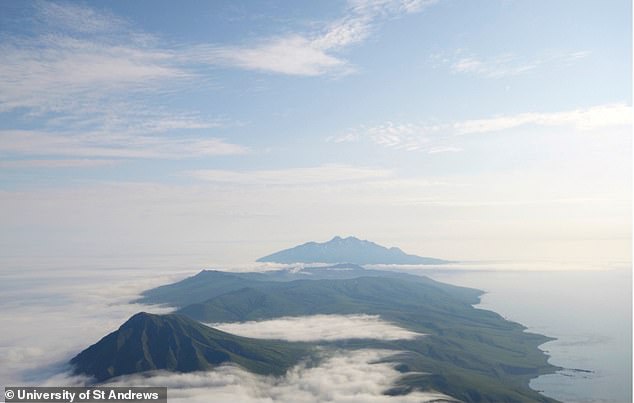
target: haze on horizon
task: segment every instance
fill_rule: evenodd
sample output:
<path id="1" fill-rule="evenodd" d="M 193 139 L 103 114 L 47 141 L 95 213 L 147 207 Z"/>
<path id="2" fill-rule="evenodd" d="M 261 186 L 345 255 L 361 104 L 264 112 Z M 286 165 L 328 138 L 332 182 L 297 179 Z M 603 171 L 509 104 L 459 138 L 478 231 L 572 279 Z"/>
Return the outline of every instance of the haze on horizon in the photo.
<path id="1" fill-rule="evenodd" d="M 0 265 L 9 266 L 73 261 L 88 265 L 107 258 L 128 265 L 150 256 L 175 264 L 242 263 L 310 240 L 323 242 L 337 235 L 352 235 L 419 255 L 454 260 L 481 259 L 631 261 L 632 187 L 631 1 L 563 1 L 343 0 L 326 2 L 206 3 L 156 1 L 114 2 L 0 1 L 0 250 Z"/>

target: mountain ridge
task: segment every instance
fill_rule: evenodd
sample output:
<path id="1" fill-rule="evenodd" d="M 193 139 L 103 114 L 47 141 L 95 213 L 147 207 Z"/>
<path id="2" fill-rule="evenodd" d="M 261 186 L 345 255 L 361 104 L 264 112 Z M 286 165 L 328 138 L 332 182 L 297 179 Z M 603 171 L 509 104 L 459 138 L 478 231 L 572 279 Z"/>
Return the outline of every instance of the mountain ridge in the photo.
<path id="1" fill-rule="evenodd" d="M 296 263 L 338 263 L 367 264 L 390 264 L 417 265 L 446 264 L 451 262 L 446 260 L 404 253 L 399 247 L 392 247 L 388 248 L 367 240 L 362 240 L 353 236 L 346 237 L 336 236 L 330 240 L 322 243 L 311 241 L 291 248 L 285 249 L 257 259 L 257 262 L 267 262 L 291 264 Z"/>

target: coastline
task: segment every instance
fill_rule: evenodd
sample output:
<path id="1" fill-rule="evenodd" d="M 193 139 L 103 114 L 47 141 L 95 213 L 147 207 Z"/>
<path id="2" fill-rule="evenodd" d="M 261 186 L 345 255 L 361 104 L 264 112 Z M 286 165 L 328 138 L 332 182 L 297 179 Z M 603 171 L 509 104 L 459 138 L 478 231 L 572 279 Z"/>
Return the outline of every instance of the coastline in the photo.
<path id="1" fill-rule="evenodd" d="M 612 268 L 596 269 L 602 265 L 595 263 L 587 266 L 594 269 L 572 270 L 562 270 L 504 271 L 499 268 L 484 271 L 468 269 L 426 272 L 422 270 L 416 271 L 442 281 L 486 290 L 476 308 L 495 311 L 505 318 L 524 324 L 527 332 L 544 334 L 554 338 L 537 346 L 549 355 L 548 363 L 561 369 L 551 373 L 541 374 L 529 381 L 529 386 L 543 395 L 565 402 L 588 403 L 620 403 L 632 400 L 632 358 L 631 263 L 620 263 Z"/>

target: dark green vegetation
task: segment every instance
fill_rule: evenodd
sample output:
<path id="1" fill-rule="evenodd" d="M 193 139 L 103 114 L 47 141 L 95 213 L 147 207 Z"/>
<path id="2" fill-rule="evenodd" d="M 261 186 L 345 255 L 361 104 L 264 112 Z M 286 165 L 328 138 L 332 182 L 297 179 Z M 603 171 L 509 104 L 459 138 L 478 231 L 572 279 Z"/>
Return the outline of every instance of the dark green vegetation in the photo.
<path id="1" fill-rule="evenodd" d="M 154 370 L 166 370 L 182 372 L 188 372 L 211 369 L 223 363 L 233 362 L 252 372 L 263 374 L 281 375 L 291 366 L 308 355 L 308 347 L 279 341 L 257 340 L 236 336 L 208 327 L 181 315 L 154 315 L 146 313 L 138 313 L 132 317 L 116 331 L 111 333 L 73 358 L 71 362 L 76 372 L 90 375 L 100 382 L 116 376 Z"/>
<path id="2" fill-rule="evenodd" d="M 546 361 L 546 356 L 535 347 L 551 339 L 535 334 L 525 333 L 523 326 L 505 320 L 493 312 L 476 309 L 470 306 L 478 302 L 479 291 L 439 283 L 424 277 L 400 275 L 395 278 L 379 276 L 337 280 L 298 280 L 286 282 L 265 282 L 217 296 L 206 301 L 181 308 L 178 312 L 204 322 L 226 322 L 267 319 L 276 317 L 318 314 L 352 314 L 357 313 L 378 314 L 384 319 L 413 331 L 428 335 L 414 340 L 392 341 L 350 341 L 334 344 L 349 348 L 384 348 L 409 351 L 396 360 L 406 372 L 426 372 L 434 375 L 405 375 L 390 393 L 405 393 L 415 389 L 433 389 L 465 401 L 517 402 L 526 401 L 552 401 L 527 388 L 528 380 L 543 373 L 552 372 L 553 368 Z"/>
<path id="3" fill-rule="evenodd" d="M 291 264 L 300 262 L 307 263 L 319 262 L 328 263 L 382 264 L 399 264 L 403 265 L 414 264 L 442 264 L 450 262 L 444 260 L 407 254 L 395 247 L 387 248 L 372 242 L 351 237 L 343 238 L 336 236 L 332 240 L 322 243 L 310 242 L 260 258 L 257 262 L 270 262 Z"/>
<path id="4" fill-rule="evenodd" d="M 260 282 L 252 284 L 248 287 L 216 296 L 204 302 L 188 305 L 177 312 L 204 322 L 230 322 L 267 319 L 283 316 L 294 316 L 320 314 L 354 314 L 359 313 L 376 314 L 405 326 L 410 326 L 411 313 L 418 316 L 422 313 L 437 326 L 446 321 L 448 312 L 462 314 L 466 321 L 478 321 L 491 312 L 479 311 L 475 317 L 470 317 L 465 310 L 473 310 L 470 305 L 478 302 L 479 291 L 442 284 L 424 277 L 406 276 L 402 278 L 381 277 L 377 276 L 335 280 L 299 280 L 284 282 Z"/>
<path id="5" fill-rule="evenodd" d="M 225 322 L 266 319 L 284 316 L 295 316 L 317 314 L 377 314 L 382 318 L 410 330 L 428 335 L 417 339 L 396 341 L 352 340 L 328 344 L 341 348 L 384 348 L 408 352 L 394 359 L 404 376 L 388 393 L 407 393 L 414 389 L 426 390 L 433 389 L 468 402 L 550 402 L 554 401 L 528 388 L 528 381 L 541 374 L 552 372 L 557 369 L 547 363 L 547 357 L 536 347 L 550 339 L 543 336 L 524 332 L 525 328 L 519 324 L 507 321 L 493 312 L 472 308 L 478 302 L 481 291 L 440 283 L 426 277 L 380 270 L 367 270 L 355 265 L 338 265 L 324 268 L 309 268 L 292 272 L 283 270 L 266 273 L 226 273 L 215 271 L 205 271 L 183 281 L 145 292 L 146 299 L 179 307 L 179 313 L 204 322 Z M 209 295 L 206 300 L 200 301 L 201 295 Z M 430 375 L 413 374 L 423 372 Z M 200 302 L 190 303 L 198 298 Z"/>
<path id="6" fill-rule="evenodd" d="M 368 270 L 351 263 L 327 267 L 276 271 L 264 273 L 230 273 L 207 270 L 180 282 L 146 291 L 140 302 L 167 304 L 178 308 L 180 322 L 184 316 L 204 322 L 226 322 L 267 319 L 284 316 L 300 316 L 316 314 L 373 314 L 409 330 L 426 335 L 410 340 L 384 341 L 371 339 L 313 343 L 324 347 L 351 349 L 374 348 L 395 350 L 395 356 L 390 359 L 403 376 L 386 394 L 405 394 L 415 390 L 434 390 L 467 402 L 555 402 L 528 388 L 529 380 L 541 374 L 550 373 L 557 369 L 547 363 L 547 356 L 536 347 L 550 339 L 544 336 L 524 332 L 524 326 L 505 320 L 494 312 L 474 308 L 482 291 L 440 283 L 426 277 L 390 271 Z M 299 359 L 302 353 L 309 354 L 306 344 L 251 340 L 208 329 L 189 320 L 187 326 L 195 331 L 180 332 L 179 345 L 198 344 L 204 329 L 215 332 L 202 338 L 204 346 L 218 346 L 209 340 L 232 338 L 242 346 L 250 346 L 250 354 L 228 354 L 221 356 L 254 372 L 279 374 Z M 128 335 L 131 351 L 109 348 L 103 364 L 96 365 L 103 359 L 88 350 L 77 357 L 82 357 L 83 372 L 96 374 L 95 366 L 108 369 L 115 368 L 111 356 L 122 355 L 136 357 L 134 366 L 125 366 L 126 373 L 146 370 L 145 348 L 140 341 L 145 333 L 136 331 Z M 180 354 L 183 367 L 173 364 L 164 368 L 179 371 L 209 368 L 217 363 L 199 359 L 201 352 L 190 362 L 187 355 Z M 168 348 L 162 347 L 152 351 L 171 357 L 174 353 Z M 164 340 L 174 330 L 169 326 L 161 333 Z M 103 344 L 108 338 L 123 337 L 115 332 L 97 344 Z M 266 356 L 269 360 L 255 359 L 259 366 L 253 364 L 253 356 Z M 104 372 L 100 376 L 111 376 L 117 372 Z M 131 361 L 123 356 L 117 360 Z"/>
<path id="7" fill-rule="evenodd" d="M 374 276 L 404 278 L 418 280 L 423 279 L 423 277 L 394 272 L 375 270 L 369 270 L 354 264 L 338 264 L 333 266 L 321 267 L 309 267 L 298 270 L 279 270 L 260 273 L 251 272 L 243 273 L 231 273 L 214 270 L 204 270 L 196 275 L 175 283 L 144 291 L 141 298 L 136 302 L 148 304 L 165 304 L 177 307 L 181 307 L 191 304 L 201 302 L 214 297 L 244 288 L 261 286 L 265 282 L 285 282 L 306 279 L 312 280 L 335 279 L 347 279 Z M 472 291 L 474 298 L 481 294 Z M 453 289 L 459 288 L 444 285 Z"/>

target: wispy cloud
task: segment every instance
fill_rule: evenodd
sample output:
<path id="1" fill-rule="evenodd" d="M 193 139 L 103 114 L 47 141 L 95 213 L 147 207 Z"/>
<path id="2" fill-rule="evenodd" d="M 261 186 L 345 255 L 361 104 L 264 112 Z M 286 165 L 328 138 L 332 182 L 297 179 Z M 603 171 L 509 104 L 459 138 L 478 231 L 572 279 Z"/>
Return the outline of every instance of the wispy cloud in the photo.
<path id="1" fill-rule="evenodd" d="M 359 14 L 368 14 L 379 15 L 384 14 L 407 13 L 417 12 L 428 6 L 438 3 L 439 0 L 350 0 L 349 2 L 350 8 Z"/>
<path id="2" fill-rule="evenodd" d="M 450 57 L 435 55 L 434 59 L 441 59 L 444 64 L 448 64 L 451 72 L 459 74 L 471 74 L 489 78 L 499 78 L 520 75 L 541 68 L 569 64 L 589 56 L 591 52 L 585 51 L 575 51 L 569 52 L 551 53 L 536 57 L 530 58 L 519 56 L 513 53 L 508 53 L 485 58 L 473 55 L 464 55 L 463 52 L 458 52 L 455 56 Z"/>
<path id="3" fill-rule="evenodd" d="M 246 337 L 268 339 L 281 339 L 291 341 L 317 341 L 324 340 L 329 341 L 351 339 L 372 339 L 387 340 L 410 339 L 424 336 L 421 334 L 412 332 L 382 320 L 378 315 L 314 315 L 298 317 L 286 317 L 262 321 L 253 321 L 238 323 L 213 323 L 208 325 L 221 330 Z"/>
<path id="4" fill-rule="evenodd" d="M 198 46 L 191 51 L 197 60 L 213 65 L 235 67 L 243 69 L 264 71 L 291 75 L 314 76 L 336 71 L 342 72 L 348 70 L 344 61 L 325 52 L 308 39 L 299 35 L 294 34 L 289 36 L 269 39 L 253 45 L 243 46 Z"/>
<path id="5" fill-rule="evenodd" d="M 285 36 L 262 39 L 259 43 L 236 46 L 199 46 L 193 49 L 196 58 L 207 63 L 290 75 L 311 76 L 330 74 L 345 74 L 355 71 L 353 67 L 338 54 L 345 48 L 363 41 L 371 34 L 374 25 L 378 20 L 421 11 L 425 7 L 437 2 L 433 0 L 350 0 L 344 16 L 325 25 L 324 29 L 311 32 L 292 32 Z"/>
<path id="6" fill-rule="evenodd" d="M 327 142 L 340 143 L 349 143 L 363 141 L 369 141 L 380 146 L 397 150 L 426 152 L 431 153 L 454 152 L 461 151 L 461 148 L 450 144 L 447 139 L 448 128 L 448 124 L 429 124 L 397 123 L 389 121 L 372 127 L 363 125 L 356 129 L 351 130 L 337 136 L 331 136 L 327 138 Z"/>
<path id="7" fill-rule="evenodd" d="M 70 3 L 58 3 L 47 1 L 36 1 L 33 5 L 36 12 L 36 18 L 48 25 L 56 26 L 66 29 L 85 34 L 110 32 L 124 28 L 127 25 L 124 20 L 109 13 L 103 10 L 98 11 L 82 5 Z"/>
<path id="8" fill-rule="evenodd" d="M 204 44 L 166 44 L 157 37 L 136 29 L 130 22 L 107 11 L 75 3 L 36 2 L 29 5 L 34 27 L 30 35 L 2 36 L 0 45 L 0 112 L 44 120 L 45 125 L 37 130 L 5 130 L 0 133 L 0 152 L 11 158 L 20 159 L 25 156 L 119 157 L 134 158 L 182 158 L 186 157 L 241 154 L 247 152 L 247 148 L 219 138 L 213 130 L 223 128 L 228 122 L 191 112 L 168 111 L 156 104 L 156 95 L 208 83 L 209 65 L 305 76 L 350 72 L 353 68 L 336 53 L 351 45 L 361 42 L 370 34 L 374 23 L 380 19 L 419 11 L 432 1 L 393 0 L 371 1 L 354 1 L 348 4 L 341 18 L 305 32 L 292 32 L 287 35 L 261 39 L 254 43 L 234 45 Z"/>
<path id="9" fill-rule="evenodd" d="M 18 159 L 31 156 L 113 157 L 134 158 L 186 158 L 190 156 L 205 156 L 243 154 L 248 151 L 246 147 L 230 143 L 213 134 L 230 123 L 223 119 L 202 116 L 198 113 L 167 110 L 155 102 L 155 95 L 168 93 L 178 85 L 187 87 L 196 78 L 204 82 L 188 63 L 180 58 L 176 49 L 159 46 L 157 38 L 136 30 L 126 21 L 105 11 L 70 3 L 38 2 L 30 4 L 35 28 L 32 36 L 2 37 L 0 51 L 4 56 L 0 62 L 0 111 L 44 120 L 44 125 L 37 130 L 0 130 L 0 153 Z M 77 166 L 77 161 L 56 162 L 37 159 L 32 162 L 12 162 L 13 166 Z M 90 162 L 94 167 L 102 162 Z"/>
<path id="10" fill-rule="evenodd" d="M 0 153 L 12 155 L 37 156 L 46 155 L 83 157 L 149 158 L 170 158 L 175 159 L 205 156 L 230 155 L 244 154 L 250 151 L 246 148 L 217 138 L 184 137 L 166 136 L 154 136 L 127 133 L 114 135 L 110 133 L 95 132 L 91 133 L 64 133 L 12 130 L 14 131 L 0 131 Z"/>
<path id="11" fill-rule="evenodd" d="M 29 36 L 2 36 L 0 51 L 4 56 L 0 62 L 0 111 L 44 122 L 37 130 L 1 130 L 0 135 L 0 152 L 10 158 L 19 159 L 31 156 L 111 157 L 138 158 L 185 158 L 189 156 L 207 156 L 241 154 L 248 151 L 245 147 L 229 143 L 213 134 L 228 124 L 224 119 L 202 116 L 196 112 L 173 111 L 156 104 L 156 95 L 168 93 L 176 88 L 187 88 L 197 78 L 197 85 L 204 81 L 187 61 L 181 59 L 176 48 L 161 47 L 157 38 L 134 29 L 128 22 L 105 11 L 70 3 L 37 2 L 24 6 L 31 7 L 33 31 Z M 69 166 L 78 162 L 49 162 L 50 166 Z M 37 160 L 29 166 L 42 166 L 43 162 Z M 30 164 L 22 162 L 14 166 Z"/>
<path id="12" fill-rule="evenodd" d="M 0 161 L 0 168 L 8 169 L 43 168 L 47 169 L 62 168 L 84 168 L 108 166 L 115 165 L 121 162 L 117 160 L 99 159 L 29 159 L 27 160 Z"/>
<path id="13" fill-rule="evenodd" d="M 247 171 L 209 170 L 199 170 L 186 172 L 186 174 L 198 179 L 212 182 L 245 185 L 300 185 L 326 183 L 334 183 L 382 179 L 388 178 L 392 174 L 390 170 L 335 164 L 327 164 L 322 166 L 303 168 L 294 168 L 279 170 L 255 170 Z"/>
<path id="14" fill-rule="evenodd" d="M 64 111 L 80 105 L 83 100 L 95 101 L 122 91 L 147 91 L 160 89 L 159 80 L 184 78 L 187 73 L 166 63 L 167 55 L 156 51 L 115 45 L 106 45 L 65 37 L 50 36 L 39 41 L 38 45 L 45 48 L 34 48 L 32 44 L 0 44 L 0 51 L 6 57 L 0 65 L 0 73 L 4 77 L 0 99 L 0 112 L 18 108 L 31 108 L 38 112 L 55 111 Z"/>
<path id="15" fill-rule="evenodd" d="M 43 24 L 34 36 L 3 37 L 0 47 L 0 51 L 4 56 L 0 62 L 0 112 L 23 108 L 29 108 L 31 113 L 70 112 L 86 104 L 92 105 L 100 101 L 111 101 L 113 96 L 122 95 L 129 96 L 136 93 L 155 92 L 166 88 L 166 84 L 194 76 L 183 66 L 176 63 L 173 51 L 153 46 L 147 41 L 148 35 L 137 33 L 116 17 L 103 15 L 90 8 L 74 4 L 59 4 L 51 2 L 34 3 L 35 18 L 40 18 Z"/>
<path id="16" fill-rule="evenodd" d="M 420 151 L 429 153 L 456 152 L 461 151 L 457 136 L 471 134 L 482 134 L 510 130 L 529 125 L 541 127 L 570 127 L 577 130 L 587 131 L 610 127 L 632 125 L 632 107 L 623 103 L 599 105 L 590 107 L 558 112 L 530 112 L 511 115 L 504 115 L 487 118 L 466 120 L 449 123 L 421 124 L 388 122 L 373 126 L 361 126 L 337 136 L 328 136 L 327 141 L 335 143 L 348 143 L 362 141 L 369 141 L 375 144 L 389 148 L 408 151 Z"/>
<path id="17" fill-rule="evenodd" d="M 606 127 L 628 125 L 632 124 L 632 106 L 621 103 L 619 104 L 606 104 L 585 108 L 559 112 L 543 113 L 525 113 L 481 119 L 470 120 L 454 123 L 453 127 L 457 134 L 483 133 L 506 130 L 526 125 L 547 126 L 569 126 L 579 130 L 592 130 Z"/>
<path id="18" fill-rule="evenodd" d="M 484 60 L 474 57 L 467 57 L 461 58 L 451 64 L 451 71 L 455 73 L 470 73 L 483 76 L 490 78 L 494 78 L 518 75 L 533 70 L 538 67 L 539 63 L 535 61 L 526 61 L 518 60 L 517 57 L 510 55 L 503 55 L 488 60 Z"/>

